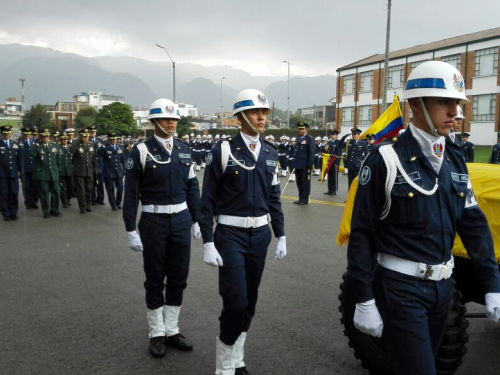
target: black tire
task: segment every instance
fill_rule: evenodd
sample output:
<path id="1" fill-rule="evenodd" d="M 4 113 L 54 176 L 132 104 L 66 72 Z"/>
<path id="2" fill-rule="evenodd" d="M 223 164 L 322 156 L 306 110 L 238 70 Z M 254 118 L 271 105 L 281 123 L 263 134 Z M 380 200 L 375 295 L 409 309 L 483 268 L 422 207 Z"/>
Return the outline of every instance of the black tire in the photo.
<path id="1" fill-rule="evenodd" d="M 348 339 L 348 344 L 354 351 L 355 357 L 361 361 L 362 367 L 370 371 L 370 375 L 390 375 L 394 374 L 394 369 L 383 338 L 376 338 L 361 332 L 354 326 L 353 320 L 355 308 L 355 304 L 348 280 L 346 274 L 343 274 L 343 281 L 340 286 L 340 292 L 339 296 L 340 304 L 339 310 L 341 314 L 341 322 L 344 326 L 344 334 Z M 447 326 L 436 360 L 436 367 L 438 375 L 449 375 L 454 374 L 462 362 L 463 357 L 467 351 L 466 344 L 470 338 L 466 331 L 468 327 L 468 321 L 465 317 L 466 309 L 460 298 L 460 292 L 454 289 L 452 308 L 449 315 Z"/>

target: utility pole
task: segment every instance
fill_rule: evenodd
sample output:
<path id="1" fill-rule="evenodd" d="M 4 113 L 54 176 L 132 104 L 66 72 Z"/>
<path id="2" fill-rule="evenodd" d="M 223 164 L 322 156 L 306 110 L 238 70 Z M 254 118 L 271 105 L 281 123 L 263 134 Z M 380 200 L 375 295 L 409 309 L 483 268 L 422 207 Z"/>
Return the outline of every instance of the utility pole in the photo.
<path id="1" fill-rule="evenodd" d="M 290 87 L 290 62 L 285 60 L 284 63 L 287 63 L 288 67 L 288 77 L 287 82 L 288 86 L 287 97 L 287 103 L 288 101 L 287 108 L 287 128 L 290 129 Z"/>
<path id="2" fill-rule="evenodd" d="M 387 99 L 388 77 L 388 72 L 389 54 L 390 34 L 391 14 L 392 0 L 388 0 L 387 7 L 387 18 L 386 41 L 385 51 L 384 74 L 384 82 L 383 97 L 382 112 L 386 110 L 387 106 Z"/>
<path id="3" fill-rule="evenodd" d="M 221 80 L 220 91 L 221 89 L 220 96 L 221 111 L 220 114 L 220 122 L 221 128 L 222 130 L 223 124 L 223 81 L 225 78 L 226 77 L 222 77 Z"/>
<path id="4" fill-rule="evenodd" d="M 169 53 L 165 47 L 157 43 L 156 44 L 159 48 L 164 49 L 171 61 L 173 66 L 173 102 L 176 103 L 176 78 L 175 67 L 175 63 L 171 57 Z"/>
<path id="5" fill-rule="evenodd" d="M 21 104 L 21 111 L 24 116 L 25 102 L 24 84 L 26 80 L 27 79 L 21 78 L 19 79 L 19 80 L 21 83 Z"/>

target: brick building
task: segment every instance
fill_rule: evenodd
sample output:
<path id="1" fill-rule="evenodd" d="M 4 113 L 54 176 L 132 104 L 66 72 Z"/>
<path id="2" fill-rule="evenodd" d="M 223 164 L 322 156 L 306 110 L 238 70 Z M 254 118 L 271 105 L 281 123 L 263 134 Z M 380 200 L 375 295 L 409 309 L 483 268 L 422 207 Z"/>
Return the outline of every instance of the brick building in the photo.
<path id="1" fill-rule="evenodd" d="M 496 143 L 496 136 L 500 129 L 500 83 L 499 64 L 500 28 L 492 29 L 390 52 L 389 57 L 387 103 L 392 103 L 395 92 L 402 98 L 403 86 L 411 70 L 423 62 L 430 60 L 440 60 L 454 65 L 462 74 L 466 83 L 466 94 L 471 102 L 463 106 L 465 116 L 464 131 L 471 133 L 471 142 L 480 145 L 491 145 Z M 365 130 L 377 119 L 382 112 L 384 73 L 384 53 L 371 56 L 337 69 L 337 107 L 336 111 L 337 127 L 344 134 L 354 127 Z M 411 123 L 411 113 L 407 102 L 402 102 L 402 110 L 405 124 Z"/>

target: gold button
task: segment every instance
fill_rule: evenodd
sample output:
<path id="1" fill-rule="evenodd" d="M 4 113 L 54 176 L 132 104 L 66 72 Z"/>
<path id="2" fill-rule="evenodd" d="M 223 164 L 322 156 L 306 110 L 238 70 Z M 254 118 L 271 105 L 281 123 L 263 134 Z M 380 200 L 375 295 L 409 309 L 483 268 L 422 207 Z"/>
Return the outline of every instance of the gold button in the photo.
<path id="1" fill-rule="evenodd" d="M 397 142 L 397 137 L 393 137 L 393 139 L 391 139 L 395 142 Z"/>
<path id="2" fill-rule="evenodd" d="M 411 192 L 409 192 L 408 196 L 411 198 L 415 195 Z"/>
<path id="3" fill-rule="evenodd" d="M 462 191 L 460 194 L 460 197 L 464 197 L 464 193 Z"/>
<path id="4" fill-rule="evenodd" d="M 239 172 L 237 171 L 235 173 L 237 176 Z"/>
<path id="5" fill-rule="evenodd" d="M 410 161 L 415 161 L 416 159 L 416 157 L 414 156 L 412 157 L 411 157 Z"/>
<path id="6" fill-rule="evenodd" d="M 156 165 L 153 165 L 153 168 L 156 168 Z"/>

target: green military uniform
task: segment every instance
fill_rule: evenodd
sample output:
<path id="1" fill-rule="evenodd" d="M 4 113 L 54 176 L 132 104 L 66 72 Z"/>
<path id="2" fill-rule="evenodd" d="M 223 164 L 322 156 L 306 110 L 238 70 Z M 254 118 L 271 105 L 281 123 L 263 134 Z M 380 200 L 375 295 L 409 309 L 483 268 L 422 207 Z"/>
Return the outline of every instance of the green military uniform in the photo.
<path id="1" fill-rule="evenodd" d="M 69 147 L 70 152 L 73 154 L 73 172 L 79 207 L 81 213 L 91 212 L 91 194 L 96 166 L 96 152 L 95 145 L 91 142 L 83 143 L 81 137 L 71 143 Z M 88 137 L 89 131 L 86 129 L 79 135 Z"/>
<path id="2" fill-rule="evenodd" d="M 68 144 L 64 145 L 62 143 L 59 147 L 60 151 L 60 163 L 59 168 L 61 191 L 61 201 L 63 208 L 67 208 L 71 205 L 70 201 L 72 197 L 73 183 L 73 167 L 72 160 L 73 156 L 70 151 Z M 59 137 L 61 141 L 64 139 L 68 139 L 67 135 L 63 135 Z"/>
<path id="3" fill-rule="evenodd" d="M 60 190 L 59 179 L 59 169 L 60 161 L 59 148 L 57 144 L 49 141 L 46 145 L 42 142 L 35 144 L 29 151 L 30 156 L 33 158 L 35 163 L 33 173 L 33 179 L 37 182 L 37 186 L 41 203 L 41 207 L 45 218 L 49 218 L 51 214 L 54 216 L 60 216 L 59 209 Z M 42 137 L 49 136 L 48 130 L 41 133 Z"/>

